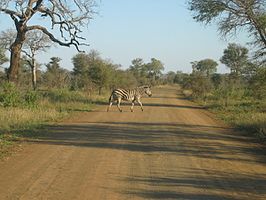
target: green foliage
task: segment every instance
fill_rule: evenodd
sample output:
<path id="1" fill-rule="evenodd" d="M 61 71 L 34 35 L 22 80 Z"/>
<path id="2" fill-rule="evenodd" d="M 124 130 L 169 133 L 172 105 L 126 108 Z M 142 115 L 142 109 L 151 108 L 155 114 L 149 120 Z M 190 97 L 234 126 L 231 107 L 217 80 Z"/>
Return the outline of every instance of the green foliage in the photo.
<path id="1" fill-rule="evenodd" d="M 266 138 L 266 116 L 265 111 L 266 101 L 266 67 L 258 67 L 255 63 L 245 62 L 240 61 L 238 64 L 240 69 L 245 69 L 244 73 L 239 73 L 238 77 L 234 70 L 229 74 L 213 74 L 208 78 L 207 74 L 202 72 L 198 67 L 198 62 L 193 62 L 193 73 L 183 80 L 182 88 L 192 91 L 190 94 L 195 101 L 202 103 L 216 113 L 223 119 L 235 126 L 247 130 L 256 134 L 261 138 Z M 239 53 L 232 56 L 234 60 Z M 243 59 L 247 61 L 247 58 Z"/>
<path id="2" fill-rule="evenodd" d="M 39 98 L 40 98 L 38 93 L 35 91 L 30 91 L 32 90 L 28 91 L 24 94 L 24 102 L 26 106 L 30 107 L 34 108 L 32 107 L 37 107 L 39 102 Z"/>
<path id="3" fill-rule="evenodd" d="M 231 72 L 231 74 L 235 74 L 237 76 L 241 75 L 243 72 L 244 67 L 248 64 L 248 50 L 247 48 L 237 44 L 233 43 L 232 43 L 228 45 L 227 49 L 224 50 L 224 54 L 221 58 L 220 61 L 228 67 L 230 68 Z"/>
<path id="4" fill-rule="evenodd" d="M 177 71 L 176 74 L 174 81 L 174 83 L 180 84 L 180 85 L 185 87 L 185 83 L 190 82 L 188 81 L 189 77 L 189 74 L 181 72 L 182 71 Z"/>
<path id="5" fill-rule="evenodd" d="M 87 88 L 91 85 L 91 81 L 89 80 L 88 73 L 89 63 L 91 63 L 91 59 L 89 54 L 81 53 L 79 53 L 72 58 L 72 62 L 74 66 L 73 70 L 72 87 L 72 88 L 81 89 Z"/>
<path id="6" fill-rule="evenodd" d="M 155 81 L 159 79 L 162 74 L 162 72 L 164 69 L 163 63 L 161 61 L 154 58 L 151 58 L 151 62 L 150 62 L 145 65 L 145 69 L 146 67 L 148 77 L 153 84 L 155 84 Z"/>
<path id="7" fill-rule="evenodd" d="M 1 87 L 0 90 L 0 105 L 2 105 L 4 107 L 37 107 L 38 103 L 39 97 L 38 93 L 34 91 L 25 91 L 27 92 L 19 91 L 19 90 L 13 83 L 5 82 L 4 82 Z"/>
<path id="8" fill-rule="evenodd" d="M 152 84 L 154 85 L 158 83 L 159 82 L 159 78 L 162 76 L 162 72 L 164 69 L 163 63 L 159 60 L 154 58 L 151 58 L 151 61 L 148 63 L 144 63 L 143 59 L 139 58 L 135 58 L 137 59 L 132 60 L 132 64 L 129 69 L 129 71 L 133 73 L 133 74 L 141 85 L 146 84 Z"/>
<path id="9" fill-rule="evenodd" d="M 169 84 L 173 84 L 175 82 L 176 74 L 175 72 L 171 71 L 167 73 L 165 77 L 165 82 Z"/>
<path id="10" fill-rule="evenodd" d="M 114 70 L 116 71 L 112 71 L 112 77 L 116 77 L 110 80 L 110 89 L 112 90 L 116 88 L 128 88 L 137 87 L 142 82 L 139 82 L 132 72 L 128 70 L 129 71 L 119 70 Z"/>
<path id="11" fill-rule="evenodd" d="M 75 91 L 71 91 L 67 89 L 54 89 L 43 93 L 43 95 L 44 97 L 49 99 L 49 101 L 54 102 L 59 102 L 63 103 L 70 102 L 88 102 L 88 100 L 85 94 L 81 92 Z"/>
<path id="12" fill-rule="evenodd" d="M 206 97 L 211 90 L 212 89 L 212 85 L 211 80 L 207 77 L 198 72 L 196 72 L 191 74 L 191 77 L 190 82 L 191 80 L 190 87 L 191 91 L 192 89 L 193 94 L 192 94 L 194 98 L 203 98 L 205 100 Z"/>
<path id="13" fill-rule="evenodd" d="M 217 69 L 218 63 L 215 61 L 211 59 L 203 59 L 205 60 L 201 60 L 197 62 L 198 61 L 191 63 L 193 64 L 192 66 L 194 71 L 198 71 L 202 73 L 208 77 L 211 77 L 209 76 L 217 71 Z"/>
<path id="14" fill-rule="evenodd" d="M 227 0 L 188 0 L 189 9 L 193 14 L 193 18 L 198 22 L 202 22 L 206 24 L 210 24 L 212 22 L 216 22 L 218 26 L 218 29 L 223 36 L 234 34 L 243 29 L 247 30 L 250 34 L 252 42 L 258 47 L 257 52 L 257 56 L 265 56 L 266 39 L 265 24 L 265 19 L 266 7 L 265 0 L 247 0 L 243 1 Z"/>
<path id="15" fill-rule="evenodd" d="M 215 18 L 219 16 L 224 10 L 225 9 L 223 3 L 220 1 L 215 1 L 207 0 L 209 1 L 203 0 L 193 0 L 189 1 L 189 9 L 194 12 L 194 16 L 193 18 L 197 20 L 195 21 L 209 23 Z"/>
<path id="16" fill-rule="evenodd" d="M 20 104 L 21 104 L 20 92 L 17 90 L 16 86 L 12 83 L 4 82 L 6 83 L 2 84 L 0 94 L 0 102 L 2 106 L 7 107 L 14 107 L 19 105 Z"/>
<path id="17" fill-rule="evenodd" d="M 255 97 L 259 99 L 266 100 L 266 67 L 260 67 L 262 68 L 258 68 L 255 75 L 251 78 L 251 83 L 250 87 L 254 96 Z"/>
<path id="18" fill-rule="evenodd" d="M 138 58 L 131 60 L 132 64 L 129 68 L 129 71 L 132 73 L 139 83 L 139 84 L 143 85 L 147 83 L 148 82 L 147 78 L 147 74 L 146 65 L 143 60 L 144 59 Z"/>
<path id="19" fill-rule="evenodd" d="M 44 75 L 44 78 L 46 86 L 50 88 L 60 88 L 69 87 L 70 77 L 70 76 L 69 72 L 65 69 L 61 68 L 59 63 L 61 60 L 60 58 L 56 57 L 52 57 L 51 60 L 46 66 L 47 69 Z"/>

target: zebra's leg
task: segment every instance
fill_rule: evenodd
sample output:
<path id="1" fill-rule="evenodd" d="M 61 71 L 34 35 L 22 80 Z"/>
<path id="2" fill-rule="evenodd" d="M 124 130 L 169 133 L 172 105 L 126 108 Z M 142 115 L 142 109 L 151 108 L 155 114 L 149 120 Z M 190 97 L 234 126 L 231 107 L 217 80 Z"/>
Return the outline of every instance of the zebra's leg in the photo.
<path id="1" fill-rule="evenodd" d="M 113 96 L 113 92 L 109 98 L 109 106 L 107 108 L 107 112 L 109 112 L 109 110 L 111 107 L 113 103 L 113 99 L 114 101 Z"/>
<path id="2" fill-rule="evenodd" d="M 141 106 L 141 110 L 143 111 L 143 106 L 140 100 L 141 99 L 137 99 L 138 104 Z"/>
<path id="3" fill-rule="evenodd" d="M 121 98 L 118 98 L 117 102 L 117 106 L 120 112 L 122 112 L 122 110 L 120 106 L 121 100 Z"/>
<path id="4" fill-rule="evenodd" d="M 133 112 L 134 102 L 135 101 L 132 101 L 131 112 Z"/>
<path id="5" fill-rule="evenodd" d="M 111 107 L 113 102 L 111 101 L 109 104 L 108 108 L 107 106 L 107 112 L 109 112 L 109 110 Z"/>

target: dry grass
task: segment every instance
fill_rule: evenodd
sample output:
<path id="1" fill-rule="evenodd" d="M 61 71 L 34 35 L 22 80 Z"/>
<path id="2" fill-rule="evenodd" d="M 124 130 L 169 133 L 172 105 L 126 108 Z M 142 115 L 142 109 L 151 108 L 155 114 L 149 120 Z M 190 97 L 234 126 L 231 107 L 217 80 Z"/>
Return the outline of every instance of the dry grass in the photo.
<path id="1" fill-rule="evenodd" d="M 16 107 L 4 107 L 0 106 L 0 157 L 8 151 L 9 147 L 13 144 L 14 140 L 22 139 L 25 135 L 25 134 L 29 135 L 33 134 L 34 130 L 35 129 L 47 124 L 61 120 L 68 117 L 72 115 L 76 112 L 89 112 L 92 108 L 92 104 L 88 102 L 93 100 L 85 100 L 85 97 L 81 99 L 68 100 L 60 101 L 53 101 L 49 98 L 45 97 L 39 101 L 37 106 L 33 107 L 22 107 L 24 106 Z"/>
<path id="2" fill-rule="evenodd" d="M 49 108 L 51 109 L 39 108 L 35 109 L 21 108 L 1 108 L 0 106 L 0 130 L 3 131 L 10 131 L 16 129 L 22 129 L 30 127 L 30 126 L 49 121 L 52 121 L 62 116 L 62 113 L 60 113 L 55 109 Z"/>

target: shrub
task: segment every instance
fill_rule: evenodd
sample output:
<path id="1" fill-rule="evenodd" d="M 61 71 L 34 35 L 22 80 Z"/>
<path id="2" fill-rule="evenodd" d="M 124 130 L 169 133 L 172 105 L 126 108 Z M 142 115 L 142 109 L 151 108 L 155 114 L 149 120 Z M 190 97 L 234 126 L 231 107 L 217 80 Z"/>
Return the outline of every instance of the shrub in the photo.
<path id="1" fill-rule="evenodd" d="M 17 89 L 15 85 L 12 83 L 5 82 L 0 89 L 0 103 L 5 107 L 15 107 L 21 104 L 21 98 L 20 93 Z"/>
<path id="2" fill-rule="evenodd" d="M 27 91 L 24 95 L 24 102 L 26 106 L 31 107 L 37 107 L 39 99 L 39 96 L 37 92 L 35 91 Z"/>
<path id="3" fill-rule="evenodd" d="M 45 92 L 44 95 L 46 98 L 47 96 L 49 100 L 53 102 L 75 102 L 73 101 L 82 102 L 88 102 L 88 100 L 84 93 L 79 92 L 75 91 L 70 91 L 66 89 L 60 89 L 56 90 L 53 90 Z"/>

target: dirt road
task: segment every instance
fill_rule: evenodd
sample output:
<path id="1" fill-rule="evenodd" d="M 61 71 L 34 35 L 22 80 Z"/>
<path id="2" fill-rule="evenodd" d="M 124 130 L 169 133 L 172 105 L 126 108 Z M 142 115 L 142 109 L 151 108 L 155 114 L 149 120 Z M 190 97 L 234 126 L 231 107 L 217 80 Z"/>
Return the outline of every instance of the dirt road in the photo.
<path id="1" fill-rule="evenodd" d="M 30 138 L 21 151 L 13 155 L 7 160 L 0 162 L 0 199 L 16 199 L 27 200 L 36 199 L 103 200 L 153 199 L 218 200 L 259 200 L 266 199 L 266 158 L 265 153 L 259 145 L 216 120 L 205 110 L 183 99 L 175 88 L 155 89 L 153 97 L 144 99 L 144 113 L 136 105 L 134 113 L 129 112 L 129 106 L 123 106 L 124 112 L 120 114 L 116 107 L 112 107 L 111 112 L 106 113 L 106 106 L 98 106 L 94 112 L 82 113 L 71 119 L 43 130 L 39 137 L 34 139 Z"/>

